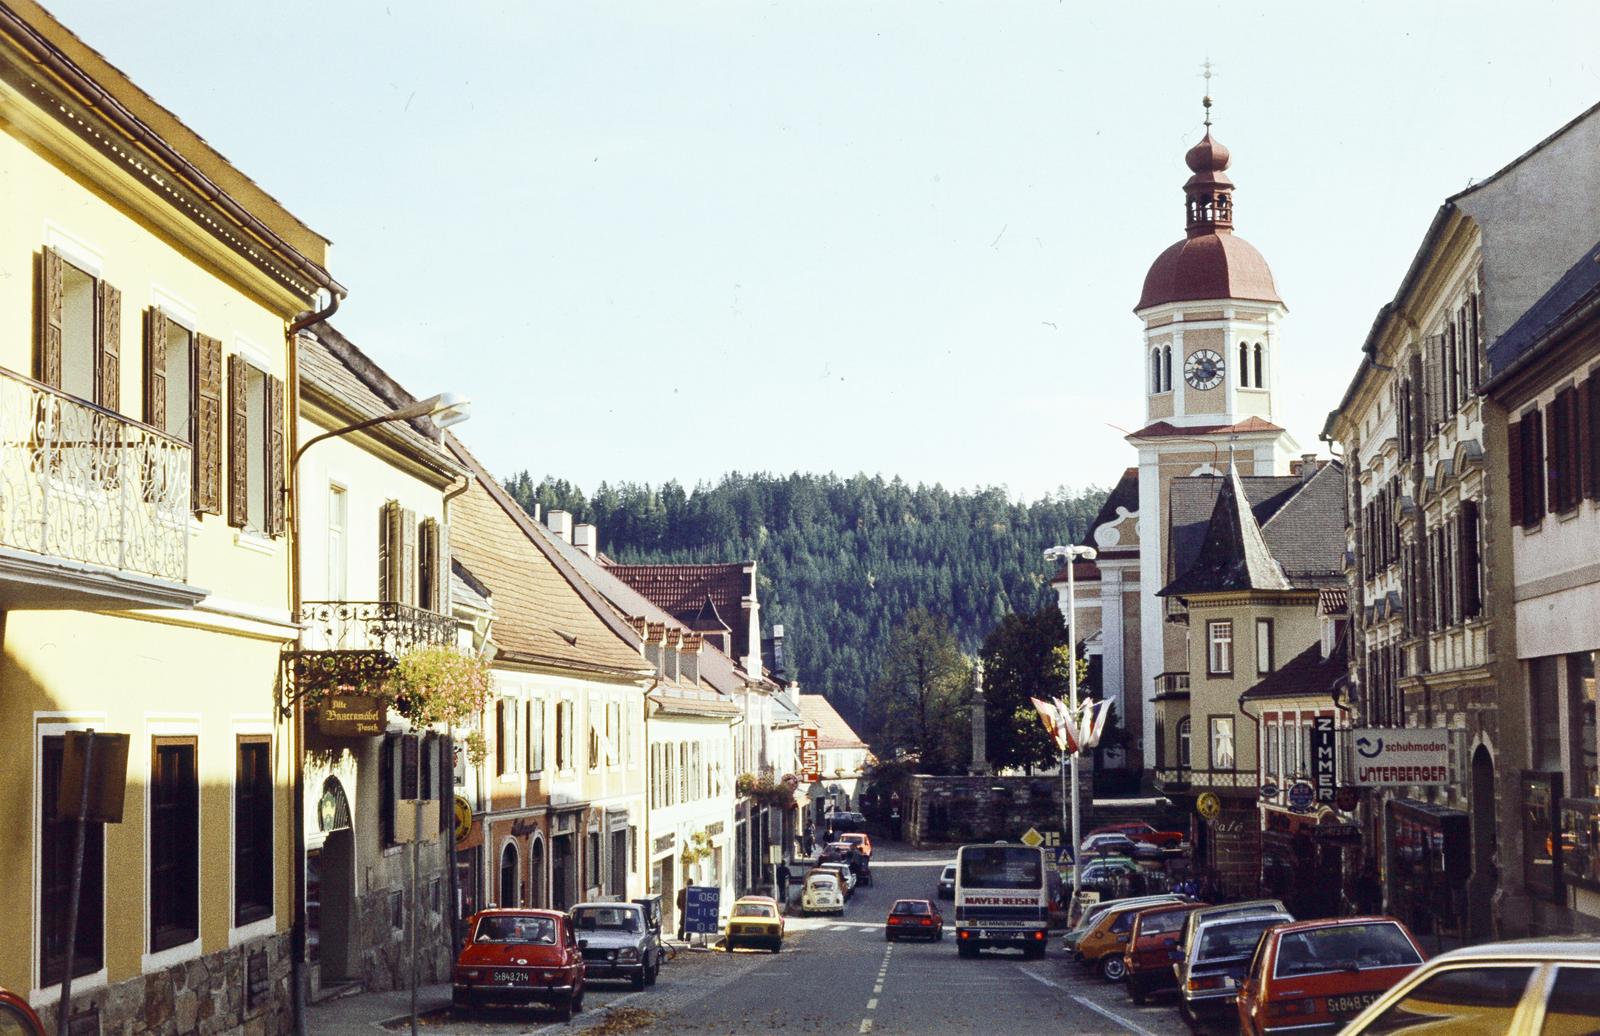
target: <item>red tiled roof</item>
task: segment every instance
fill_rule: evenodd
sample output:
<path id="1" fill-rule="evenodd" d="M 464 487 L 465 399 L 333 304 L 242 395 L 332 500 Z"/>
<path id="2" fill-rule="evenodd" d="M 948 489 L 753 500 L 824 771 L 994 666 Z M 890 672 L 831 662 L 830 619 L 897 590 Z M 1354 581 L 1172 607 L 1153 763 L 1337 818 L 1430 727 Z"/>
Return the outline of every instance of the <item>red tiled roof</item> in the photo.
<path id="1" fill-rule="evenodd" d="M 732 628 L 732 658 L 743 659 L 749 652 L 749 625 L 746 598 L 754 599 L 755 563 L 751 561 L 713 564 L 614 564 L 607 566 L 607 571 L 690 628 L 697 628 L 695 623 L 709 597 L 717 616 Z"/>
<path id="2" fill-rule="evenodd" d="M 823 749 L 840 748 L 863 748 L 867 746 L 824 696 L 817 694 L 799 694 L 798 701 L 803 726 L 819 729 L 818 747 Z"/>
<path id="3" fill-rule="evenodd" d="M 1228 433 L 1273 432 L 1284 431 L 1281 427 L 1258 417 L 1252 416 L 1235 424 L 1229 425 L 1210 425 L 1179 427 L 1164 421 L 1157 421 L 1131 434 L 1128 438 L 1148 438 L 1177 437 Z"/>
<path id="4" fill-rule="evenodd" d="M 1319 590 L 1319 615 L 1334 616 L 1343 615 L 1347 612 L 1349 591 L 1347 587 L 1324 587 Z"/>

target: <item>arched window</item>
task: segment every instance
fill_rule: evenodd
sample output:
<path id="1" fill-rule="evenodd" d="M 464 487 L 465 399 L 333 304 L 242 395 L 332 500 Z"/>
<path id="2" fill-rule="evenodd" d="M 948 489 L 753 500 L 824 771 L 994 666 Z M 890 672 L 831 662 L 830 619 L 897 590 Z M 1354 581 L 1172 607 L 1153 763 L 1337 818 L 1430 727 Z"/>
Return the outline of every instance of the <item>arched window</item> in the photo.
<path id="1" fill-rule="evenodd" d="M 1241 342 L 1239 346 L 1239 383 L 1241 387 L 1249 387 L 1249 347 L 1247 343 Z"/>
<path id="2" fill-rule="evenodd" d="M 1159 348 L 1153 348 L 1151 352 L 1151 393 L 1158 393 L 1162 391 L 1161 353 Z"/>
<path id="3" fill-rule="evenodd" d="M 519 895 L 519 878 L 518 855 L 515 843 L 508 842 L 503 849 L 500 865 L 498 905 L 502 907 L 515 907 L 521 905 Z"/>
<path id="4" fill-rule="evenodd" d="M 1260 388 L 1264 387 L 1264 349 L 1263 344 L 1258 342 L 1254 347 L 1254 371 L 1255 387 Z"/>
<path id="5" fill-rule="evenodd" d="M 1191 768 L 1191 721 L 1189 717 L 1185 717 L 1180 720 L 1177 729 L 1177 752 L 1178 766 L 1183 769 Z"/>
<path id="6" fill-rule="evenodd" d="M 529 906 L 544 908 L 546 879 L 545 854 L 543 841 L 536 832 L 530 844 L 530 885 Z"/>
<path id="7" fill-rule="evenodd" d="M 1162 358 L 1162 375 L 1163 391 L 1172 391 L 1172 350 L 1170 345 L 1163 347 Z"/>

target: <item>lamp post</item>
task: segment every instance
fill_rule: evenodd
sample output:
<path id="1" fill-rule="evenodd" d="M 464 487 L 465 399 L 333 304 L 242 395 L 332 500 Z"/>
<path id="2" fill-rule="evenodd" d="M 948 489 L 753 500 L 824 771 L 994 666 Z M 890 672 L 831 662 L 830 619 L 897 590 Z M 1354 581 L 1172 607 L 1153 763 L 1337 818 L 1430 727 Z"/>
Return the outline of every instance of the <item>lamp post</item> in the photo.
<path id="1" fill-rule="evenodd" d="M 290 526 L 289 573 L 293 621 L 298 624 L 303 603 L 301 580 L 298 475 L 298 464 L 309 448 L 320 442 L 395 421 L 428 417 L 442 430 L 468 419 L 469 398 L 453 393 L 442 393 L 401 406 L 387 413 L 315 435 L 297 447 L 288 466 L 285 494 Z M 296 1033 L 303 1036 L 306 986 L 304 962 L 306 940 L 305 927 L 304 706 L 297 693 L 292 701 L 295 756 L 293 763 L 292 819 L 295 854 L 293 889 L 294 952 L 291 963 L 295 973 L 293 994 Z M 412 1034 L 416 1033 L 416 966 L 413 931 L 411 1010 Z M 413 919 L 415 914 L 415 858 L 413 854 Z M 295 348 L 291 337 L 291 358 Z"/>
<path id="2" fill-rule="evenodd" d="M 1075 718 L 1079 716 L 1077 677 L 1075 591 L 1073 563 L 1078 558 L 1093 560 L 1098 554 L 1094 548 L 1082 545 L 1051 547 L 1044 552 L 1045 560 L 1061 560 L 1067 569 L 1067 610 L 1069 630 L 1069 714 Z M 1069 920 L 1079 901 L 1081 887 L 1079 781 L 1079 766 L 1082 744 L 1077 744 L 1070 755 L 1070 817 L 1072 868 L 1072 904 L 1069 908 Z M 1067 754 L 1063 745 L 1062 754 L 1065 763 Z M 1067 766 L 1062 766 L 1065 783 Z M 1064 822 L 1067 808 L 1064 802 L 1063 806 Z"/>

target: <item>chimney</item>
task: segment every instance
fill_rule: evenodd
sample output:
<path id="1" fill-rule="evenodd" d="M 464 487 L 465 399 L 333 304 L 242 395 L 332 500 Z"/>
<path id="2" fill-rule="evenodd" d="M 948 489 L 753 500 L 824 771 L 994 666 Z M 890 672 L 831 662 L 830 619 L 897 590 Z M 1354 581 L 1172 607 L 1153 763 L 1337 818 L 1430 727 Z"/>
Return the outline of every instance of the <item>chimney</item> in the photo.
<path id="1" fill-rule="evenodd" d="M 598 550 L 598 535 L 596 526 L 588 523 L 578 523 L 573 528 L 572 542 L 575 546 L 589 556 L 592 560 L 596 558 Z"/>
<path id="2" fill-rule="evenodd" d="M 1302 454 L 1298 472 L 1303 483 L 1309 480 L 1320 470 L 1321 466 L 1316 453 Z"/>
<path id="3" fill-rule="evenodd" d="M 782 678 L 785 674 L 785 664 L 784 645 L 785 629 L 783 624 L 775 624 L 772 628 L 772 651 L 771 670 L 778 676 Z"/>
<path id="4" fill-rule="evenodd" d="M 683 682 L 697 686 L 699 682 L 698 667 L 698 656 L 703 639 L 698 633 L 686 633 L 683 635 L 680 664 L 680 677 Z"/>
<path id="5" fill-rule="evenodd" d="M 553 508 L 548 514 L 546 520 L 547 527 L 557 536 L 569 544 L 573 542 L 572 516 L 570 512 Z"/>
<path id="6" fill-rule="evenodd" d="M 645 648 L 645 656 L 650 665 L 659 673 L 664 673 L 663 648 L 665 637 L 665 623 L 649 622 L 646 627 Z"/>

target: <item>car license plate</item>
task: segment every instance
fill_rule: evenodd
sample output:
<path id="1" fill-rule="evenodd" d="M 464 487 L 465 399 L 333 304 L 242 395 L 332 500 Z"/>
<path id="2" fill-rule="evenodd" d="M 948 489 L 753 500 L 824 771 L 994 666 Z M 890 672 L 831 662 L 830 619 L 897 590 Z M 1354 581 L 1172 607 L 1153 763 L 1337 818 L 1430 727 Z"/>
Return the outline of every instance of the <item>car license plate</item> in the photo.
<path id="1" fill-rule="evenodd" d="M 1369 993 L 1327 997 L 1326 1007 L 1329 1013 L 1337 1015 L 1357 1013 L 1372 1003 L 1377 999 L 1378 993 Z"/>
<path id="2" fill-rule="evenodd" d="M 492 981 L 513 984 L 523 984 L 528 981 L 528 977 L 527 973 L 518 971 L 494 971 L 492 974 Z"/>

